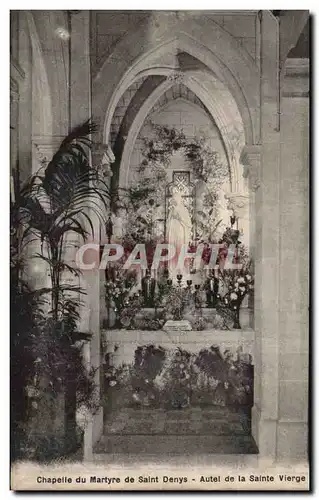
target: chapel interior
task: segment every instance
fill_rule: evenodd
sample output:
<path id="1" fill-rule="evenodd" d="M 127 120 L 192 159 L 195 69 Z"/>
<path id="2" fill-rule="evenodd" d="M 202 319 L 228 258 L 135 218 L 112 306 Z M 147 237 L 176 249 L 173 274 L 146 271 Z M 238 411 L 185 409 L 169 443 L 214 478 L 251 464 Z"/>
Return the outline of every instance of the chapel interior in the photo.
<path id="1" fill-rule="evenodd" d="M 91 333 L 83 348 L 88 365 L 94 368 L 100 397 L 99 410 L 92 414 L 83 432 L 83 457 L 88 460 L 104 461 L 105 457 L 129 454 L 196 455 L 218 454 L 267 458 L 276 461 L 308 461 L 308 372 L 309 350 L 308 326 L 309 178 L 309 53 L 311 18 L 306 10 L 119 11 L 113 10 L 12 10 L 11 15 L 10 106 L 11 182 L 22 182 L 48 164 L 64 138 L 75 127 L 91 119 L 96 126 L 90 158 L 111 193 L 102 221 L 96 218 L 93 242 L 98 246 L 99 262 L 107 245 L 121 244 L 128 257 L 139 243 L 146 248 L 147 270 L 135 264 L 132 278 L 117 263 L 67 278 L 87 291 L 79 300 L 81 331 Z M 235 279 L 188 258 L 180 265 L 176 259 L 155 268 L 151 266 L 156 244 L 169 242 L 189 250 L 213 244 L 235 249 L 235 259 L 244 258 L 246 269 Z M 30 259 L 27 277 L 33 287 L 46 287 L 50 279 L 44 263 Z M 71 235 L 69 263 L 73 262 L 79 235 Z M 224 259 L 218 252 L 217 263 Z"/>

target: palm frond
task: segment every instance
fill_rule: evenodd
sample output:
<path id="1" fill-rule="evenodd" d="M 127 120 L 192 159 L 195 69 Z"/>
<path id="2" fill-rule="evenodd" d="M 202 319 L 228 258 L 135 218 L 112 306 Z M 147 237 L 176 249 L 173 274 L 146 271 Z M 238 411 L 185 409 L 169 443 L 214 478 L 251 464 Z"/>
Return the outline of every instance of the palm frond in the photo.
<path id="1" fill-rule="evenodd" d="M 64 140 L 59 149 L 55 154 L 46 169 L 42 183 L 42 187 L 53 203 L 54 209 L 62 206 L 67 209 L 74 197 L 80 193 L 89 198 L 96 195 L 103 203 L 105 196 L 109 196 L 107 184 L 99 180 L 99 189 L 94 188 L 94 184 L 98 179 L 97 171 L 90 166 L 90 160 L 89 151 L 92 145 L 91 141 L 88 136 L 97 129 L 95 125 L 89 120 L 73 130 Z"/>
<path id="2" fill-rule="evenodd" d="M 85 139 L 91 134 L 97 131 L 97 125 L 90 119 L 84 123 L 74 128 L 70 133 L 62 142 L 60 148 L 62 148 L 66 147 L 74 140 L 80 140 L 84 138 Z"/>

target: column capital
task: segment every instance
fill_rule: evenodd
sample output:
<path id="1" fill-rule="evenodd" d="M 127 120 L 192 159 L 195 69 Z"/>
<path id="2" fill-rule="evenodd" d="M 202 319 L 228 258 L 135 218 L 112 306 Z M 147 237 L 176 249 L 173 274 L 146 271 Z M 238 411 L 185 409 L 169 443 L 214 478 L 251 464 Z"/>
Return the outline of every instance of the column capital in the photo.
<path id="1" fill-rule="evenodd" d="M 53 156 L 55 154 L 64 138 L 59 136 L 54 137 L 42 136 L 34 136 L 32 140 L 35 153 L 35 158 L 38 164 L 42 167 L 47 167 Z"/>
<path id="2" fill-rule="evenodd" d="M 247 214 L 249 206 L 249 194 L 242 192 L 231 192 L 225 194 L 225 198 L 227 201 L 227 209 L 232 210 L 235 216 L 243 220 Z"/>
<path id="3" fill-rule="evenodd" d="M 98 169 L 102 171 L 103 175 L 106 177 L 111 177 L 112 175 L 111 164 L 115 162 L 115 157 L 113 152 L 111 148 L 108 144 L 98 143 L 94 145 L 92 153 L 93 157 L 93 161 L 95 165 Z"/>
<path id="4" fill-rule="evenodd" d="M 255 191 L 259 188 L 261 181 L 260 179 L 261 175 L 261 145 L 246 145 L 243 149 L 241 155 L 240 160 L 244 167 L 243 177 L 249 179 L 249 185 L 251 190 Z"/>

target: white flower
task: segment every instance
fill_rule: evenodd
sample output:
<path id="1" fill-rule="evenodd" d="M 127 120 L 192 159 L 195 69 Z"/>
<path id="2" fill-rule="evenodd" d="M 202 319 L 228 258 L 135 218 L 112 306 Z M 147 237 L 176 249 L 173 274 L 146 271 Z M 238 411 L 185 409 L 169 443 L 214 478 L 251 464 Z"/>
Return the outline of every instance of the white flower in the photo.
<path id="1" fill-rule="evenodd" d="M 238 288 L 244 293 L 246 291 L 245 287 L 242 287 L 242 286 Z"/>
<path id="2" fill-rule="evenodd" d="M 230 294 L 231 301 L 232 300 L 236 300 L 238 297 L 237 293 L 233 292 Z"/>
<path id="3" fill-rule="evenodd" d="M 246 276 L 247 281 L 251 281 L 251 277 L 248 273 Z"/>
<path id="4" fill-rule="evenodd" d="M 189 373 L 188 375 L 187 373 L 185 376 L 186 379 L 189 379 L 190 377 Z"/>
<path id="5" fill-rule="evenodd" d="M 180 365 L 181 370 L 182 369 L 183 369 L 185 365 L 182 363 Z"/>
<path id="6" fill-rule="evenodd" d="M 117 383 L 117 381 L 113 380 L 111 381 L 110 381 L 109 385 L 112 387 L 116 385 Z"/>
<path id="7" fill-rule="evenodd" d="M 239 277 L 237 280 L 238 283 L 244 283 L 245 281 L 246 280 L 242 277 Z"/>
<path id="8" fill-rule="evenodd" d="M 209 380 L 209 384 L 214 390 L 217 387 L 219 382 L 218 381 L 218 380 L 213 377 Z"/>

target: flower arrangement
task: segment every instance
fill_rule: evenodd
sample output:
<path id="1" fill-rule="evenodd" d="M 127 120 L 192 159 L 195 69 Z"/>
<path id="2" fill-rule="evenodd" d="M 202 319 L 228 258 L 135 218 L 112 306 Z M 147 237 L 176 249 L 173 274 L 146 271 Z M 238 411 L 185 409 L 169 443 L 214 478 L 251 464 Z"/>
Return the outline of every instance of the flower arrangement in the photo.
<path id="1" fill-rule="evenodd" d="M 148 406 L 156 402 L 156 391 L 154 387 L 154 381 L 158 373 L 161 371 L 165 356 L 165 351 L 161 346 L 157 347 L 153 345 L 147 345 L 149 346 L 138 347 L 135 352 L 134 359 L 134 363 L 132 373 L 132 385 L 133 391 L 132 398 L 135 404 L 143 404 L 144 406 Z"/>
<path id="2" fill-rule="evenodd" d="M 162 371 L 155 380 L 155 384 L 161 394 L 161 398 L 164 405 L 176 408 L 182 408 L 190 405 L 192 388 L 196 380 L 196 375 L 193 369 L 192 355 L 188 351 L 178 348 L 169 355 L 168 354 L 167 359 Z"/>
<path id="3" fill-rule="evenodd" d="M 192 322 L 191 320 L 192 329 L 196 331 L 202 331 L 206 329 L 207 323 L 206 319 L 202 316 L 197 316 Z"/>
<path id="4" fill-rule="evenodd" d="M 135 273 L 126 273 L 123 271 L 116 271 L 114 279 L 110 279 L 105 282 L 105 297 L 108 308 L 112 307 L 116 316 L 115 328 L 124 327 L 129 328 L 134 326 L 134 319 L 137 312 L 142 308 L 142 299 L 138 291 L 132 295 L 132 291 L 137 282 Z"/>
<path id="5" fill-rule="evenodd" d="M 166 320 L 164 311 L 160 313 L 156 314 L 155 317 L 144 317 L 136 321 L 136 325 L 140 330 L 153 331 L 160 330 L 162 329 L 164 325 Z"/>
<path id="6" fill-rule="evenodd" d="M 165 309 L 167 318 L 177 321 L 181 320 L 186 307 L 190 304 L 191 298 L 191 294 L 190 289 L 179 286 L 172 285 L 168 287 L 167 292 L 162 299 L 162 304 Z"/>
<path id="7" fill-rule="evenodd" d="M 248 267 L 236 273 L 224 271 L 223 278 L 227 286 L 227 292 L 223 297 L 219 297 L 218 311 L 226 317 L 233 318 L 233 328 L 237 329 L 241 328 L 239 317 L 240 308 L 245 297 L 253 292 L 254 286 L 254 280 Z"/>
<path id="8" fill-rule="evenodd" d="M 243 352 L 242 346 L 234 354 L 226 349 L 223 354 L 218 346 L 212 346 L 207 349 L 203 349 L 197 354 L 180 348 L 168 350 L 151 345 L 136 348 L 133 365 L 122 365 L 115 369 L 110 366 L 107 371 L 108 385 L 111 391 L 116 391 L 120 404 L 125 405 L 152 406 L 157 407 L 182 408 L 192 405 L 212 405 L 253 406 L 253 371 L 251 355 Z"/>

